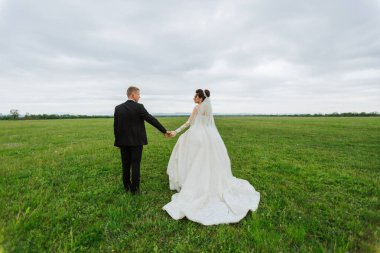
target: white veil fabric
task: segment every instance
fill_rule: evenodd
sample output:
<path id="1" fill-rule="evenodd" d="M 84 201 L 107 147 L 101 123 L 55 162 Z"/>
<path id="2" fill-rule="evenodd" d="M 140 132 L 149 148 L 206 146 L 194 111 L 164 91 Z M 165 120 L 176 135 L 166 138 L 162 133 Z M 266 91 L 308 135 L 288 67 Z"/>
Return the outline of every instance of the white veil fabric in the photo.
<path id="1" fill-rule="evenodd" d="M 249 210 L 254 211 L 257 209 L 260 199 L 260 195 L 248 181 L 236 178 L 232 175 L 230 159 L 227 150 L 214 122 L 213 112 L 210 98 L 207 97 L 198 107 L 196 114 L 190 123 L 190 128 L 180 136 L 174 147 L 168 164 L 167 171 L 169 178 L 170 189 L 178 191 L 178 193 L 174 194 L 171 201 L 163 207 L 173 219 L 180 219 L 186 216 L 189 219 L 205 225 L 213 225 L 217 224 L 238 222 L 247 214 Z"/>
<path id="2" fill-rule="evenodd" d="M 198 124 L 209 127 L 214 127 L 216 128 L 214 120 L 211 102 L 209 97 L 205 97 L 207 98 L 203 101 L 199 107 L 197 115 L 194 120 L 194 124 Z"/>

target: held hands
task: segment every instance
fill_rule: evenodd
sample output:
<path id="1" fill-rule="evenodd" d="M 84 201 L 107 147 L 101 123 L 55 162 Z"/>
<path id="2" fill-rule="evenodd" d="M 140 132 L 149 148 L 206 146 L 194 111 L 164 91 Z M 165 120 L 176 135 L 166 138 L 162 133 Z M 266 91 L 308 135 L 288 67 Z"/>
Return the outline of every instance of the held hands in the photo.
<path id="1" fill-rule="evenodd" d="M 165 133 L 165 137 L 167 138 L 171 138 L 175 137 L 177 133 L 175 132 L 177 131 L 168 131 Z"/>

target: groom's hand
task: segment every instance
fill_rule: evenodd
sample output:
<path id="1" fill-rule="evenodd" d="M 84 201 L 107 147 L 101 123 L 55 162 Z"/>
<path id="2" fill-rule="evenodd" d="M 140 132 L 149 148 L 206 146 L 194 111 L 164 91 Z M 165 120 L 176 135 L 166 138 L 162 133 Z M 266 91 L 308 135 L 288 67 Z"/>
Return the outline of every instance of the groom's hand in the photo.
<path id="1" fill-rule="evenodd" d="M 167 138 L 171 138 L 175 136 L 176 136 L 177 132 L 176 134 L 176 131 L 168 131 L 165 133 L 165 137 Z"/>
<path id="2" fill-rule="evenodd" d="M 172 137 L 171 136 L 171 131 L 166 131 L 166 133 L 164 134 L 166 138 Z"/>

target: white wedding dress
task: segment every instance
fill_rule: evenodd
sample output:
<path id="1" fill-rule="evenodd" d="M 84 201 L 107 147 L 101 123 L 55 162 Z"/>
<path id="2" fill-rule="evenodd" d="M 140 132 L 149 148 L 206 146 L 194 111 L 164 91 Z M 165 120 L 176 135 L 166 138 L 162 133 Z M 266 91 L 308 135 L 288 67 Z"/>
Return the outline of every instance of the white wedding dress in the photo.
<path id="1" fill-rule="evenodd" d="M 206 98 L 201 104 L 195 107 L 192 114 L 187 122 L 176 131 L 178 132 L 187 127 L 190 126 L 188 130 L 180 136 L 173 150 L 168 164 L 167 173 L 169 177 L 170 189 L 179 191 L 171 197 L 171 201 L 163 207 L 173 219 L 177 220 L 186 217 L 191 220 L 206 225 L 213 225 L 225 223 L 234 223 L 238 222 L 245 217 L 249 210 L 254 211 L 257 209 L 260 199 L 260 195 L 248 181 L 236 178 L 232 174 L 230 160 L 224 143 L 215 125 L 212 110 L 210 99 Z"/>

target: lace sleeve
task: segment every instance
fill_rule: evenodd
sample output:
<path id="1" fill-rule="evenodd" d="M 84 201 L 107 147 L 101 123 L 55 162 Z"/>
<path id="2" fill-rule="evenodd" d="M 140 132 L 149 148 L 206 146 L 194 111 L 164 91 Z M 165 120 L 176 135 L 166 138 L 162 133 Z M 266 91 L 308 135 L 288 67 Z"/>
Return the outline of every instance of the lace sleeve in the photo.
<path id="1" fill-rule="evenodd" d="M 177 133 L 178 133 L 190 126 L 190 125 L 192 121 L 196 115 L 198 111 L 199 105 L 197 105 L 193 110 L 192 114 L 191 115 L 187 121 L 181 126 L 174 131 Z"/>

